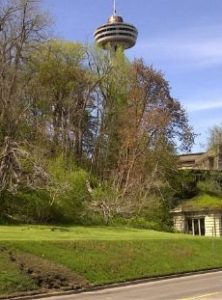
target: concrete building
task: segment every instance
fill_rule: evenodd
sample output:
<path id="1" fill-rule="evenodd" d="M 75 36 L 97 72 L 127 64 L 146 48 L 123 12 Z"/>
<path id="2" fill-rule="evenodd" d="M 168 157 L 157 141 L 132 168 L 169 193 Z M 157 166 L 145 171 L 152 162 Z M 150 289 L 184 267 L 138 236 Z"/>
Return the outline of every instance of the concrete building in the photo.
<path id="1" fill-rule="evenodd" d="M 178 158 L 178 168 L 181 169 L 189 169 L 210 170 L 222 170 L 222 148 L 221 146 L 216 149 L 218 150 L 212 150 L 205 152 L 187 154 L 179 155 Z"/>
<path id="2" fill-rule="evenodd" d="M 177 207 L 171 211 L 172 217 L 173 215 L 174 227 L 175 231 L 186 233 L 194 235 L 219 237 L 222 236 L 222 199 L 211 197 L 210 195 L 206 204 L 206 200 L 201 201 L 201 195 L 195 198 L 184 202 Z"/>

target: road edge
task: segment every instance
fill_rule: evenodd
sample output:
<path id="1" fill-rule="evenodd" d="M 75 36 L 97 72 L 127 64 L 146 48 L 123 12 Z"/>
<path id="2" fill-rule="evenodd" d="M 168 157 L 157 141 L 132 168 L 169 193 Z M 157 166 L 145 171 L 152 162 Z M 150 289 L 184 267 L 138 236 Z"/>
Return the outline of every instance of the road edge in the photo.
<path id="1" fill-rule="evenodd" d="M 173 279 L 182 277 L 186 277 L 196 275 L 206 274 L 210 273 L 214 273 L 222 271 L 222 267 L 217 267 L 219 268 L 208 269 L 204 269 L 196 271 L 190 271 L 173 274 L 168 274 L 161 276 L 157 276 L 138 279 L 133 280 L 114 283 L 110 284 L 93 286 L 92 287 L 75 290 L 64 291 L 60 292 L 54 292 L 39 294 L 35 293 L 25 296 L 26 295 L 20 296 L 8 296 L 4 298 L 3 299 L 0 295 L 0 300 L 32 300 L 44 298 L 49 297 L 47 298 L 58 296 L 65 296 L 85 293 L 87 292 L 91 292 L 104 290 L 112 288 L 125 287 L 132 285 L 136 285 L 146 283 L 152 282 L 169 279 Z"/>

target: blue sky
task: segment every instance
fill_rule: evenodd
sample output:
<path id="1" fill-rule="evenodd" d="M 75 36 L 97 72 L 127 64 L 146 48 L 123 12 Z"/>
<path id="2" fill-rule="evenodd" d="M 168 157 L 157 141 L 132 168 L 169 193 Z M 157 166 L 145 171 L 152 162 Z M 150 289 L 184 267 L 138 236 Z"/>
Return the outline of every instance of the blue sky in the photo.
<path id="1" fill-rule="evenodd" d="M 141 56 L 146 62 L 164 73 L 172 88 L 172 95 L 179 100 L 187 110 L 190 122 L 198 136 L 193 151 L 204 151 L 207 145 L 208 128 L 222 123 L 222 0 L 117 0 L 117 9 L 126 22 L 132 23 L 138 28 L 139 34 L 137 45 L 132 49 L 125 52 L 130 59 Z M 42 4 L 54 18 L 54 27 L 56 35 L 65 39 L 87 43 L 93 42 L 93 32 L 99 25 L 103 24 L 112 13 L 112 0 L 42 0 Z"/>

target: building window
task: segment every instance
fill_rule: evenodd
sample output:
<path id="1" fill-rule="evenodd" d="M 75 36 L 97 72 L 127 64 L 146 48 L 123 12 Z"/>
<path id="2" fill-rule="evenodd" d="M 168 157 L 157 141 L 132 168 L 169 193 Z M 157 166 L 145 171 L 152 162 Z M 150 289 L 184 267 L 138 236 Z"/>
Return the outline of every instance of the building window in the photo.
<path id="1" fill-rule="evenodd" d="M 200 234 L 201 236 L 205 236 L 205 220 L 206 219 L 203 218 L 199 219 L 200 223 Z"/>
<path id="2" fill-rule="evenodd" d="M 188 218 L 186 219 L 186 223 L 187 233 L 194 235 L 204 236 L 205 234 L 205 221 L 204 217 L 200 217 L 202 218 Z"/>
<path id="3" fill-rule="evenodd" d="M 214 162 L 214 158 L 212 157 L 210 158 L 209 159 L 209 169 L 212 170 L 214 169 L 214 164 L 215 166 Z"/>
<path id="4" fill-rule="evenodd" d="M 189 217 L 187 220 L 187 233 L 189 234 L 193 234 L 192 221 L 191 217 L 190 219 Z"/>

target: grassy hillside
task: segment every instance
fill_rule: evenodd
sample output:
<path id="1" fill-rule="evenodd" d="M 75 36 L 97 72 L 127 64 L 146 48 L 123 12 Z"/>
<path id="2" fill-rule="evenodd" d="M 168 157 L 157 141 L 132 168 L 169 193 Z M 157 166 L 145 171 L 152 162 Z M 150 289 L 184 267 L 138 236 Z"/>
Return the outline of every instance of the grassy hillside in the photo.
<path id="1" fill-rule="evenodd" d="M 163 239 L 173 239 L 184 238 L 184 235 L 178 234 L 167 233 L 141 229 L 118 227 L 85 227 L 77 226 L 73 227 L 41 226 L 34 226 L 0 226 L 0 241 L 25 240 L 40 241 L 71 240 L 133 240 L 156 239 L 160 238 Z M 187 238 L 192 238 L 192 236 L 187 236 Z"/>
<path id="2" fill-rule="evenodd" d="M 180 234 L 174 234 L 143 230 L 118 228 L 94 228 L 72 227 L 56 227 L 36 226 L 24 227 L 0 227 L 0 267 L 0 295 L 16 293 L 22 291 L 48 291 L 60 289 L 64 290 L 69 289 L 141 278 L 159 275 L 170 274 L 222 266 L 222 240 L 189 236 Z"/>
<path id="3" fill-rule="evenodd" d="M 15 293 L 17 296 L 20 292 L 24 291 L 29 290 L 29 291 L 38 289 L 38 287 L 32 279 L 30 278 L 25 274 L 21 273 L 17 266 L 10 260 L 9 256 L 4 253 L 3 254 L 2 247 L 0 247 L 0 295 L 4 295 L 9 294 L 13 295 Z"/>
<path id="4" fill-rule="evenodd" d="M 222 210 L 222 198 L 217 196 L 204 193 L 202 193 L 191 199 L 183 202 L 181 205 L 182 209 L 186 211 L 193 210 L 197 210 L 214 209 L 218 209 Z"/>

